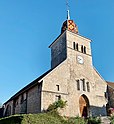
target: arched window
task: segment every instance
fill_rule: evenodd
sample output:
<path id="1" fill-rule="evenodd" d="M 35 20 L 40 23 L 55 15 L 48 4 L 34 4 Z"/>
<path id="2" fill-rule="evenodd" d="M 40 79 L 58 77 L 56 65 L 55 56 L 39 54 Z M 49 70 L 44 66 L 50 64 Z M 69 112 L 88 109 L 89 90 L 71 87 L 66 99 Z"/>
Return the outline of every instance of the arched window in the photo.
<path id="1" fill-rule="evenodd" d="M 78 42 L 76 45 L 76 50 L 78 51 L 79 50 L 78 47 Z"/>
<path id="2" fill-rule="evenodd" d="M 83 45 L 81 45 L 81 51 L 83 54 Z"/>
<path id="3" fill-rule="evenodd" d="M 87 91 L 90 92 L 90 86 L 88 81 L 87 84 Z"/>
<path id="4" fill-rule="evenodd" d="M 84 52 L 86 55 L 86 47 L 84 45 Z"/>
<path id="5" fill-rule="evenodd" d="M 73 49 L 75 50 L 76 49 L 76 45 L 74 41 L 73 43 Z"/>
<path id="6" fill-rule="evenodd" d="M 80 90 L 80 82 L 81 81 L 77 80 L 77 90 Z"/>
<path id="7" fill-rule="evenodd" d="M 82 81 L 83 91 L 86 91 L 85 80 L 86 79 L 81 79 Z"/>

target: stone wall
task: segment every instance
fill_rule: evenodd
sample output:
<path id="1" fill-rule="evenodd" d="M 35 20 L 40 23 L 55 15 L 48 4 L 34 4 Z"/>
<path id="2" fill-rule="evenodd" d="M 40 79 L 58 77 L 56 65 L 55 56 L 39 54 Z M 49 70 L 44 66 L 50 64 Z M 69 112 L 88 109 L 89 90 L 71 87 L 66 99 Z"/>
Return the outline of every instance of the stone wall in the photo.
<path id="1" fill-rule="evenodd" d="M 23 114 L 27 112 L 27 92 L 25 92 L 21 94 L 13 100 L 13 102 L 14 114 L 22 113 Z"/>
<path id="2" fill-rule="evenodd" d="M 32 88 L 28 91 L 27 102 L 27 113 L 37 113 L 41 112 L 41 92 L 40 94 L 39 89 L 38 85 Z"/>
<path id="3" fill-rule="evenodd" d="M 60 37 L 62 38 L 58 38 L 56 41 L 55 40 L 51 46 L 51 68 L 53 68 L 60 64 L 62 62 L 66 59 L 66 35 L 64 32 Z"/>

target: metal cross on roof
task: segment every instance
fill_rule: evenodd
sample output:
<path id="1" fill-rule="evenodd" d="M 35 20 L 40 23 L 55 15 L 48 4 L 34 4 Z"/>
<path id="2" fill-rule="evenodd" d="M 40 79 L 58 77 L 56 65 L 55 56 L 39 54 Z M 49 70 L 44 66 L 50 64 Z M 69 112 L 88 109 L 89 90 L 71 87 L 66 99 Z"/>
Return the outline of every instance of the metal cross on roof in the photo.
<path id="1" fill-rule="evenodd" d="M 70 20 L 70 16 L 69 9 L 70 8 L 68 0 L 66 0 L 67 13 L 67 20 Z"/>

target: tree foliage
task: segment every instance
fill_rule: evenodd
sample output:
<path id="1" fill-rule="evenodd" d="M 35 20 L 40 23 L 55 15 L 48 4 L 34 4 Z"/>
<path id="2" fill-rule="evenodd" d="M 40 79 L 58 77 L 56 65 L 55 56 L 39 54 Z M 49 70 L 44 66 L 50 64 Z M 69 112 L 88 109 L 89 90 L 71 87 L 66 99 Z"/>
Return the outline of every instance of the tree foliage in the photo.
<path id="1" fill-rule="evenodd" d="M 49 106 L 47 110 L 49 112 L 53 111 L 57 111 L 59 107 L 60 108 L 64 108 L 66 105 L 67 101 L 64 101 L 61 99 L 57 101 L 49 105 Z"/>

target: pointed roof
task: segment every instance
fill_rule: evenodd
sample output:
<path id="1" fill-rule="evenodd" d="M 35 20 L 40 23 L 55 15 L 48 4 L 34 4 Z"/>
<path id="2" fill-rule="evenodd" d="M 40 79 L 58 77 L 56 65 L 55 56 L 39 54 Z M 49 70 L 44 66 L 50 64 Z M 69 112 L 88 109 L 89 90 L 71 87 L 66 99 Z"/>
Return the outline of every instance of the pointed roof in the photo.
<path id="1" fill-rule="evenodd" d="M 65 21 L 64 22 L 61 29 L 61 34 L 66 30 L 68 30 L 74 33 L 78 33 L 78 28 L 74 21 L 70 19 L 70 12 L 68 8 L 67 11 L 67 20 Z M 68 3 L 67 2 L 67 4 L 68 4 Z"/>
<path id="2" fill-rule="evenodd" d="M 75 24 L 73 20 L 66 20 L 63 24 L 61 30 L 61 34 L 66 30 L 68 30 L 74 33 L 77 33 L 78 35 L 78 28 L 76 24 Z"/>

